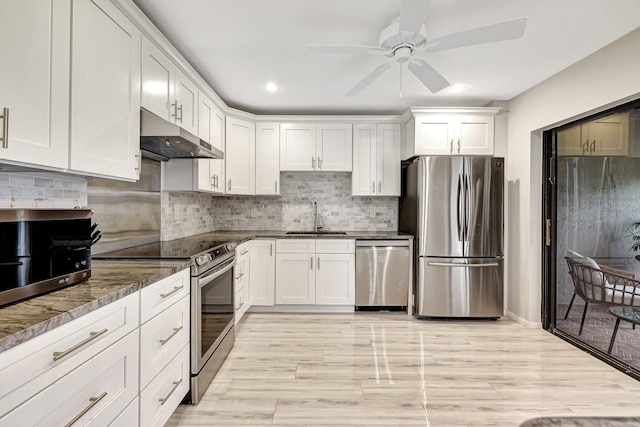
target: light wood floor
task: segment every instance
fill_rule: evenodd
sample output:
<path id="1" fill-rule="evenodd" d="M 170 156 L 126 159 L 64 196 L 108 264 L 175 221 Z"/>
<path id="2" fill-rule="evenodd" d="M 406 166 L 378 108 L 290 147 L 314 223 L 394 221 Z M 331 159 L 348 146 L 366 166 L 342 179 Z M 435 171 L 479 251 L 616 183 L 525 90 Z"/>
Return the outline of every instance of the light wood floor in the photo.
<path id="1" fill-rule="evenodd" d="M 238 328 L 235 347 L 198 406 L 181 405 L 169 421 L 168 426 L 215 426 L 238 425 L 325 426 L 369 425 L 400 426 L 516 426 L 528 418 L 556 415 L 640 415 L 640 383 L 544 331 L 526 329 L 509 320 L 477 322 L 449 321 L 422 321 L 397 313 L 313 314 L 265 314 L 251 313 Z"/>

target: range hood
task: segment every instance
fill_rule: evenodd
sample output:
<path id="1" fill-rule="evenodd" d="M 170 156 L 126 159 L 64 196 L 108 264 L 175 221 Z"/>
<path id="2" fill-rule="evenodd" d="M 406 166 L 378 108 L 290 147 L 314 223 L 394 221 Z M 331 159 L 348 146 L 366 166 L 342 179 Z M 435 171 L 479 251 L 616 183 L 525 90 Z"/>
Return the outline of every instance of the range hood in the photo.
<path id="1" fill-rule="evenodd" d="M 144 156 L 156 160 L 165 161 L 174 158 L 200 158 L 223 159 L 225 154 L 220 150 L 193 134 L 147 110 L 141 108 L 141 127 L 140 148 Z"/>

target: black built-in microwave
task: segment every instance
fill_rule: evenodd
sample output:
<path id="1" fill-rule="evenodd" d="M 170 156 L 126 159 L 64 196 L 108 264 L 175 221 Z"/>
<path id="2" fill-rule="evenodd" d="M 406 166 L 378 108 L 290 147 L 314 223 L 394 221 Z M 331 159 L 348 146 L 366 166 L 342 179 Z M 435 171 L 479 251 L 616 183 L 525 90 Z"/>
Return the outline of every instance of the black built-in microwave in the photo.
<path id="1" fill-rule="evenodd" d="M 91 276 L 91 245 L 96 236 L 91 223 L 92 209 L 0 209 L 0 305 L 4 305 L 83 281 Z"/>

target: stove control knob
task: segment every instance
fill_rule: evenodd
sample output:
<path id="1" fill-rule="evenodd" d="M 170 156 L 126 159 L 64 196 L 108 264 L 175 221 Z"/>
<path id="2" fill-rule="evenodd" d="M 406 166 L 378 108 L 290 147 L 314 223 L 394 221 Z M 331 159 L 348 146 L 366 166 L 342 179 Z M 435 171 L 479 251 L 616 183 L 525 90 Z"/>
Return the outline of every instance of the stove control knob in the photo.
<path id="1" fill-rule="evenodd" d="M 207 263 L 207 262 L 211 261 L 211 255 L 209 254 L 206 254 L 202 255 L 196 259 L 196 264 L 200 266 Z"/>

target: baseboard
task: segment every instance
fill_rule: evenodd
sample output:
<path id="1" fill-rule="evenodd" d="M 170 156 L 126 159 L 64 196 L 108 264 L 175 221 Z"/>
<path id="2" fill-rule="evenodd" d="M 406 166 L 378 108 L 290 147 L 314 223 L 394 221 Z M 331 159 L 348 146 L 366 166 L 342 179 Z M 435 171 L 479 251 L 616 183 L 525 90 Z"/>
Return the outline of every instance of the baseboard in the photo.
<path id="1" fill-rule="evenodd" d="M 532 322 L 521 317 L 509 311 L 507 311 L 507 317 L 516 322 L 522 326 L 528 329 L 541 329 L 542 327 L 542 323 L 540 322 Z"/>
<path id="2" fill-rule="evenodd" d="M 269 312 L 278 313 L 354 313 L 354 306 L 336 306 L 314 305 L 275 305 L 273 306 L 251 306 L 248 311 L 256 313 L 265 313 Z"/>

